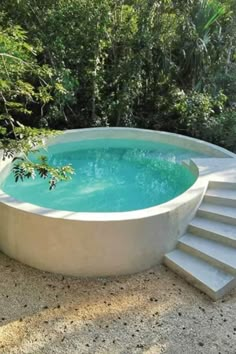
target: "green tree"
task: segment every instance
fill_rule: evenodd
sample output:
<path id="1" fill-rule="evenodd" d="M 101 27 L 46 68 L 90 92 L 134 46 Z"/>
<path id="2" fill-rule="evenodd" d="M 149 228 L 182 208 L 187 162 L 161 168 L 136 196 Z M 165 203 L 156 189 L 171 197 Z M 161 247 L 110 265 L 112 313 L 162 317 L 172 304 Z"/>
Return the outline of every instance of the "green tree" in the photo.
<path id="1" fill-rule="evenodd" d="M 29 159 L 29 153 L 37 147 L 42 146 L 45 138 L 55 132 L 43 129 L 39 130 L 27 127 L 18 121 L 17 117 L 24 115 L 31 115 L 31 105 L 38 105 L 42 111 L 44 105 L 52 100 L 51 90 L 63 92 L 63 87 L 57 82 L 54 87 L 49 83 L 50 79 L 53 75 L 53 71 L 46 65 L 39 66 L 35 60 L 36 52 L 33 48 L 27 41 L 26 33 L 18 26 L 3 29 L 0 26 L 0 147 L 3 151 L 3 158 L 14 157 L 14 162 L 13 171 L 15 175 L 15 180 L 27 178 L 34 178 L 37 174 L 43 178 L 49 178 L 50 190 L 54 187 L 59 180 L 67 180 L 73 172 L 72 166 L 53 167 L 49 165 L 46 156 L 39 156 L 37 162 L 33 161 Z"/>
<path id="2" fill-rule="evenodd" d="M 236 47 L 235 38 L 236 9 L 234 0 L 121 0 L 117 1 L 109 0 L 2 0 L 1 7 L 5 14 L 2 18 L 2 23 L 5 28 L 19 26 L 29 34 L 27 42 L 36 52 L 34 60 L 40 70 L 51 70 L 51 76 L 44 81 L 51 87 L 41 88 L 42 94 L 49 95 L 47 101 L 42 104 L 38 101 L 30 104 L 31 116 L 18 112 L 17 117 L 18 121 L 36 127 L 46 127 L 59 129 L 98 126 L 133 126 L 168 130 L 205 138 L 216 143 L 232 146 L 215 134 L 217 127 L 228 137 L 227 130 L 233 128 L 236 123 L 233 118 L 222 126 L 221 115 L 225 113 L 223 121 L 235 110 Z M 40 87 L 38 79 L 27 79 L 37 93 Z M 207 122 L 203 121 L 198 110 L 199 105 Z M 181 109 L 176 103 L 183 99 L 181 103 L 186 109 Z M 210 101 L 211 110 L 203 103 Z M 191 112 L 188 119 L 186 112 Z M 218 99 L 224 96 L 225 100 Z"/>

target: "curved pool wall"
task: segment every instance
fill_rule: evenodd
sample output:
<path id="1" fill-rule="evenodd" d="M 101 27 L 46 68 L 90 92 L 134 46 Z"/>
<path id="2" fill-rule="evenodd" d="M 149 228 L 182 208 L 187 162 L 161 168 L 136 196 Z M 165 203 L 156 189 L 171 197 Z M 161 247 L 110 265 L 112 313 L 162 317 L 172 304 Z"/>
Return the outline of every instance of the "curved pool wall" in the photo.
<path id="1" fill-rule="evenodd" d="M 9 256 L 30 266 L 46 271 L 79 276 L 105 276 L 129 274 L 142 271 L 162 262 L 164 254 L 174 249 L 180 236 L 184 233 L 189 222 L 192 218 L 203 197 L 208 182 L 204 171 L 199 171 L 195 162 L 185 164 L 199 176 L 193 186 L 181 195 L 170 201 L 158 206 L 136 211 L 109 213 L 83 213 L 52 210 L 21 202 L 0 191 L 0 250 Z M 98 138 L 136 139 L 162 142 L 193 150 L 214 157 L 227 158 L 236 156 L 224 149 L 202 141 L 170 133 L 143 130 L 128 128 L 93 128 L 95 129 L 71 130 L 49 140 L 48 144 Z M 0 163 L 1 179 L 4 179 L 10 167 L 10 160 Z"/>

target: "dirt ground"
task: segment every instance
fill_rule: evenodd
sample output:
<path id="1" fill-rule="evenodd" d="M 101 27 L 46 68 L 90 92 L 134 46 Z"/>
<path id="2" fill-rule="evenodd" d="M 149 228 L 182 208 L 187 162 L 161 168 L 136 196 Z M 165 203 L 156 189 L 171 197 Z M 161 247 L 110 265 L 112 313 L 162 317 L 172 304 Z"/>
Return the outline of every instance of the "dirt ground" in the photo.
<path id="1" fill-rule="evenodd" d="M 214 303 L 205 295 L 188 284 L 183 280 L 163 266 L 159 266 L 140 274 L 109 279 L 79 279 L 46 273 L 31 268 L 14 261 L 0 253 L 0 354 L 62 354 L 90 353 L 123 354 L 137 353 L 154 354 L 164 353 L 173 354 L 236 354 L 236 290 L 222 300 Z"/>

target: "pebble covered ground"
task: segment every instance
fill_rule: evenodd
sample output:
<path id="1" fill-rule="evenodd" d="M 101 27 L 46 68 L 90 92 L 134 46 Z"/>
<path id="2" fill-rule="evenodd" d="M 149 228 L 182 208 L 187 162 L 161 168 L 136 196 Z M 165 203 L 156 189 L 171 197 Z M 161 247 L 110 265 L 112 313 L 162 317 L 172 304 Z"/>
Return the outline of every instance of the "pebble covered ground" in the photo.
<path id="1" fill-rule="evenodd" d="M 236 290 L 222 300 L 214 303 L 205 295 L 188 284 L 183 280 L 163 266 L 159 266 L 139 274 L 129 276 L 105 279 L 80 279 L 47 273 L 36 270 L 12 260 L 0 253 L 0 354 L 75 354 L 79 353 L 124 354 L 136 353 L 155 354 L 163 353 L 174 354 L 236 354 Z"/>

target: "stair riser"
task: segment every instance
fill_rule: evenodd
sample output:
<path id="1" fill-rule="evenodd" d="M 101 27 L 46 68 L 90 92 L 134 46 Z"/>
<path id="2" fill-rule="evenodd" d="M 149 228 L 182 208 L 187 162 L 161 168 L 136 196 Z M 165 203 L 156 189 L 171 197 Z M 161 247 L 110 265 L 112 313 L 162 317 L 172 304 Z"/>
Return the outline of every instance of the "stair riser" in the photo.
<path id="1" fill-rule="evenodd" d="M 204 284 L 198 280 L 185 270 L 176 263 L 171 261 L 171 260 L 166 257 L 164 257 L 164 259 L 163 263 L 170 269 L 174 272 L 181 276 L 185 280 L 189 283 L 205 293 L 212 299 L 215 301 L 217 300 L 226 293 L 225 287 L 216 292 L 209 288 Z"/>
<path id="2" fill-rule="evenodd" d="M 202 252 L 199 250 L 181 242 L 182 241 L 179 241 L 178 246 L 178 248 L 192 255 L 200 258 L 204 260 L 210 264 L 234 275 L 236 275 L 236 268 L 231 267 L 231 266 L 212 257 L 207 254 Z"/>
<path id="3" fill-rule="evenodd" d="M 236 200 L 232 199 L 225 198 L 207 195 L 205 195 L 204 200 L 204 202 L 209 203 L 220 205 L 232 207 L 236 207 Z"/>
<path id="4" fill-rule="evenodd" d="M 224 182 L 210 181 L 208 185 L 208 189 L 231 189 L 236 190 L 236 183 L 234 182 Z"/>
<path id="5" fill-rule="evenodd" d="M 232 239 L 228 237 L 220 235 L 210 231 L 203 229 L 197 227 L 192 225 L 189 225 L 188 228 L 188 232 L 189 232 L 195 235 L 205 238 L 222 243 L 223 244 L 236 248 L 236 239 Z"/>
<path id="6" fill-rule="evenodd" d="M 197 216 L 206 218 L 208 219 L 217 221 L 233 225 L 236 225 L 236 216 L 235 218 L 228 216 L 218 214 L 208 211 L 203 210 L 205 211 L 199 209 L 197 212 Z"/>

